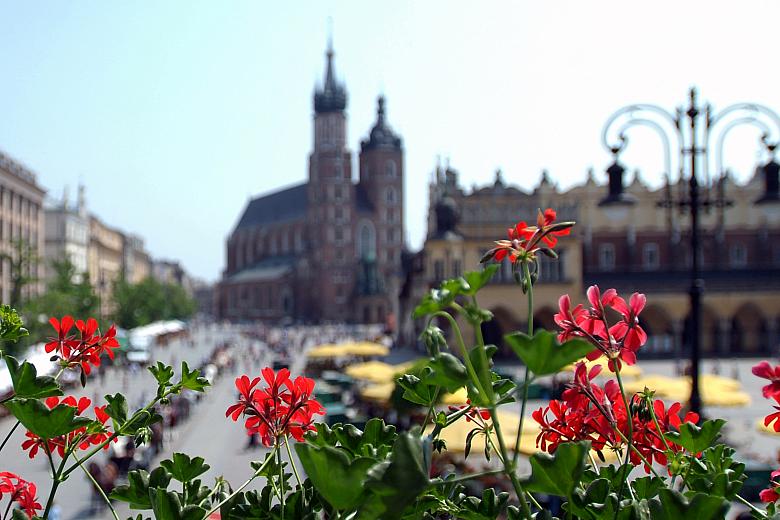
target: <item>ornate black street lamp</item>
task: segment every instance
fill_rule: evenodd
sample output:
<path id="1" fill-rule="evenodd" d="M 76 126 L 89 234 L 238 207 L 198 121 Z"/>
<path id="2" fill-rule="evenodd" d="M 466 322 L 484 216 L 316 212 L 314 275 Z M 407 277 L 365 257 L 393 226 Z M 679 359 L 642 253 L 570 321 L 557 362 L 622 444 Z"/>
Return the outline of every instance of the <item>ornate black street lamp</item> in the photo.
<path id="1" fill-rule="evenodd" d="M 622 219 L 635 201 L 623 191 L 623 177 L 625 170 L 618 162 L 619 155 L 628 144 L 626 132 L 634 126 L 647 126 L 657 131 L 664 145 L 667 187 L 664 198 L 658 202 L 658 206 L 667 209 L 676 208 L 690 215 L 690 242 L 691 254 L 690 277 L 690 356 L 692 385 L 689 406 L 692 411 L 700 412 L 702 406 L 699 384 L 701 326 L 704 285 L 701 271 L 700 214 L 715 208 L 725 209 L 733 203 L 725 198 L 723 189 L 709 190 L 713 183 L 709 174 L 710 142 L 714 135 L 718 137 L 715 147 L 717 161 L 716 172 L 722 181 L 727 173 L 723 170 L 722 155 L 724 138 L 732 128 L 746 124 L 754 125 L 762 131 L 761 140 L 770 160 L 760 168 L 765 182 L 765 192 L 755 203 L 763 209 L 768 221 L 775 223 L 780 219 L 780 165 L 773 159 L 780 135 L 780 117 L 769 108 L 753 103 L 741 103 L 730 106 L 715 115 L 709 104 L 702 106 L 697 105 L 696 89 L 692 88 L 689 95 L 689 106 L 685 109 L 678 107 L 674 113 L 651 104 L 638 104 L 624 107 L 611 116 L 604 127 L 602 142 L 615 158 L 607 171 L 609 178 L 609 192 L 599 204 L 611 218 Z M 687 179 L 687 193 L 674 194 L 671 188 L 671 164 L 672 151 L 671 140 L 675 141 L 679 155 L 679 179 Z M 770 134 L 776 139 L 770 142 Z M 705 174 L 700 179 L 700 171 Z"/>

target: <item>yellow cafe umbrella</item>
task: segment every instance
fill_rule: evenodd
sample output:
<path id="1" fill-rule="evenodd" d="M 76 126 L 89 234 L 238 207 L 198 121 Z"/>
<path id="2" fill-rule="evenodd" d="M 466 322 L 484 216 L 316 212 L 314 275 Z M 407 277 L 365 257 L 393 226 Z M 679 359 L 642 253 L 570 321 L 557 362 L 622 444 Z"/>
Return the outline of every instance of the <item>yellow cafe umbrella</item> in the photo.
<path id="1" fill-rule="evenodd" d="M 332 358 L 339 357 L 344 355 L 343 350 L 340 346 L 332 344 L 323 344 L 325 345 L 320 345 L 313 348 L 307 353 L 307 357 L 312 358 Z"/>
<path id="2" fill-rule="evenodd" d="M 348 366 L 345 370 L 345 373 L 354 379 L 367 381 L 375 383 L 385 383 L 393 381 L 397 372 L 397 368 L 393 365 L 379 361 L 374 360 L 366 362 L 360 363 Z"/>
<path id="3" fill-rule="evenodd" d="M 388 383 L 374 384 L 366 387 L 360 390 L 359 394 L 363 399 L 376 402 L 384 403 L 388 402 L 395 388 L 395 383 L 390 382 Z"/>
<path id="4" fill-rule="evenodd" d="M 738 381 L 718 376 L 704 375 L 700 382 L 701 395 L 703 404 L 707 406 L 713 406 L 732 407 L 749 405 L 751 401 L 750 395 L 742 391 Z M 655 391 L 656 397 L 682 402 L 686 401 L 690 397 L 691 389 L 691 377 L 670 377 L 656 374 L 652 374 L 635 380 L 626 382 L 624 386 L 626 391 L 630 393 L 642 392 L 645 387 Z"/>
<path id="5" fill-rule="evenodd" d="M 446 405 L 461 405 L 466 404 L 468 399 L 468 395 L 465 387 L 464 387 L 457 390 L 453 393 L 448 393 L 444 395 L 441 402 Z"/>
<path id="6" fill-rule="evenodd" d="M 385 356 L 389 354 L 389 348 L 380 344 L 368 342 L 358 342 L 356 343 L 348 343 L 340 346 L 346 355 L 367 357 L 376 356 Z"/>

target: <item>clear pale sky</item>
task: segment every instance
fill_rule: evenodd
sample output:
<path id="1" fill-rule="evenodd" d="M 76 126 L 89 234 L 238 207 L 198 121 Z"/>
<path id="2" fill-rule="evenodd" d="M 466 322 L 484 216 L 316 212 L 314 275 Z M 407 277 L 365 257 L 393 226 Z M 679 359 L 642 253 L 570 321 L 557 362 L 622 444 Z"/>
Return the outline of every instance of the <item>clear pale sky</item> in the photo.
<path id="1" fill-rule="evenodd" d="M 170 1 L 152 2 L 56 1 L 24 2 L 0 0 L 0 148 L 38 173 L 40 183 L 58 198 L 67 184 L 72 198 L 79 180 L 86 185 L 89 208 L 110 224 L 142 235 L 153 256 L 179 259 L 192 274 L 215 281 L 224 266 L 224 242 L 251 196 L 305 180 L 311 142 L 312 92 L 323 71 L 329 17 L 333 19 L 336 72 L 349 88 L 349 144 L 354 151 L 373 123 L 376 95 L 386 93 L 389 122 L 403 136 L 406 153 L 407 242 L 415 249 L 423 243 L 428 184 L 437 156 L 448 157 L 466 185 L 490 182 L 500 166 L 507 181 L 532 190 L 543 168 L 563 187 L 584 181 L 588 167 L 595 167 L 599 181 L 610 158 L 599 143 L 602 126 L 609 115 L 624 104 L 646 101 L 672 108 L 685 102 L 688 88 L 697 84 L 704 99 L 721 108 L 737 101 L 755 101 L 780 110 L 780 76 L 777 62 L 780 3 L 768 1 L 625 2 L 539 1 L 507 2 L 256 2 Z M 643 178 L 656 183 L 662 168 L 660 141 L 648 131 L 637 131 L 624 161 L 630 168 L 641 167 Z M 737 130 L 726 146 L 726 162 L 745 180 L 757 160 L 756 131 Z"/>

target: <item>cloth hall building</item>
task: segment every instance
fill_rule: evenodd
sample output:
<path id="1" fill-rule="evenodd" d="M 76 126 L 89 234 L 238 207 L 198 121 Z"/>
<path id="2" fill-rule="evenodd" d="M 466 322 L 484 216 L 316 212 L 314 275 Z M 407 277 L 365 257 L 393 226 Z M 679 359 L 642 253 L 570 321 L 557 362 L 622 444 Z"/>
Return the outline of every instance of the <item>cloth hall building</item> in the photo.
<path id="1" fill-rule="evenodd" d="M 384 97 L 380 96 L 377 103 L 376 120 L 368 135 L 360 144 L 357 177 L 352 173 L 353 155 L 347 144 L 347 90 L 335 75 L 332 49 L 328 49 L 324 81 L 314 92 L 313 148 L 310 154 L 307 182 L 254 198 L 247 205 L 227 241 L 227 265 L 218 291 L 218 313 L 223 319 L 312 322 L 339 322 L 392 324 L 397 313 L 401 276 L 401 260 L 404 243 L 404 215 L 403 200 L 404 154 L 402 140 L 390 127 L 386 118 Z"/>

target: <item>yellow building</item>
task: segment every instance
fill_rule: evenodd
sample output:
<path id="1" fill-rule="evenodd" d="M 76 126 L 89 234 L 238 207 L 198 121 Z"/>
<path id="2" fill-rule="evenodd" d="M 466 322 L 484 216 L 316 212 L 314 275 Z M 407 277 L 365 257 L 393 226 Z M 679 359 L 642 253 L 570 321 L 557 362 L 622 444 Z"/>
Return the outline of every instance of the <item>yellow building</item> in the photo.
<path id="1" fill-rule="evenodd" d="M 123 273 L 124 239 L 122 232 L 108 226 L 96 217 L 90 216 L 90 236 L 88 254 L 88 269 L 90 280 L 99 298 L 100 305 L 99 314 L 104 317 L 109 315 L 114 311 L 113 292 L 114 284 Z"/>
<path id="2" fill-rule="evenodd" d="M 561 191 L 544 172 L 538 185 L 522 189 L 505 182 L 500 171 L 491 185 L 466 190 L 459 185 L 457 172 L 449 168 L 438 168 L 430 185 L 428 234 L 418 261 L 421 265 L 415 284 L 423 289 L 437 285 L 439 281 L 479 267 L 479 258 L 519 220 L 534 222 L 537 208 L 556 208 L 559 220 L 578 221 L 571 235 L 558 241 L 559 261 L 543 257 L 535 295 L 535 325 L 554 330 L 553 318 L 560 295 L 567 293 L 580 303 L 589 284 L 613 287 L 626 296 L 635 290 L 647 294 L 648 304 L 641 317 L 650 339 L 644 350 L 645 354 L 670 355 L 683 353 L 686 342 L 691 257 L 688 236 L 688 216 L 671 209 L 659 209 L 658 203 L 670 191 L 685 190 L 683 185 L 651 189 L 635 174 L 625 189 L 627 203 L 615 210 L 600 204 L 607 195 L 607 186 L 597 183 L 591 171 L 583 184 Z M 725 178 L 703 194 L 713 198 L 719 191 L 734 203 L 731 207 L 714 209 L 702 218 L 702 274 L 705 284 L 702 348 L 705 354 L 721 356 L 778 353 L 780 300 L 780 224 L 757 201 L 764 193 L 763 170 L 759 170 L 744 186 Z M 493 282 L 479 294 L 480 305 L 493 311 L 495 319 L 485 327 L 486 340 L 499 344 L 503 333 L 526 329 L 527 313 L 526 300 L 505 262 Z M 423 323 L 407 324 L 408 337 L 421 330 Z"/>

